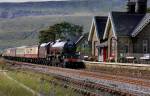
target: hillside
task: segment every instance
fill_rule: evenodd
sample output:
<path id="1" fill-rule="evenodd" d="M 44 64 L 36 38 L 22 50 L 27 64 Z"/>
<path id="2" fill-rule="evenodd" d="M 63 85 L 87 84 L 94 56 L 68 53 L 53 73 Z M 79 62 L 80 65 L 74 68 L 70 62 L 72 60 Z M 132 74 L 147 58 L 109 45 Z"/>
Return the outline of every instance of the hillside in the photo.
<path id="1" fill-rule="evenodd" d="M 83 26 L 84 28 L 84 32 L 89 32 L 92 19 L 92 17 L 90 16 L 63 16 L 65 17 L 59 16 L 54 16 L 56 17 L 50 16 L 29 16 L 27 17 L 23 17 L 11 19 L 0 19 L 0 47 L 1 49 L 14 46 L 28 45 L 37 44 L 38 40 L 38 34 L 39 30 L 41 30 L 48 27 L 48 26 L 61 22 L 66 21 L 74 24 L 78 24 Z"/>
<path id="2" fill-rule="evenodd" d="M 52 16 L 59 15 L 78 15 L 82 16 L 93 15 L 106 14 L 108 11 L 113 10 L 119 10 L 123 9 L 122 6 L 123 6 L 123 2 L 119 0 L 111 0 L 113 1 L 107 0 L 88 0 L 78 1 L 73 0 L 75 1 L 56 1 L 38 2 L 34 2 L 16 3 L 0 3 L 0 17 L 3 18 L 12 18 L 25 16 L 50 15 L 54 15 Z"/>

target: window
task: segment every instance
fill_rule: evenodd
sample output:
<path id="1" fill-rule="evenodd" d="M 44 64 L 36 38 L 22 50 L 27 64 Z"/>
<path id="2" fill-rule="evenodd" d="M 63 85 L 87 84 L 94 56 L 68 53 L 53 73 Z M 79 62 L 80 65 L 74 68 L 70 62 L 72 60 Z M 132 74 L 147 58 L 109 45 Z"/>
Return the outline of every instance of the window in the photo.
<path id="1" fill-rule="evenodd" d="M 148 40 L 143 40 L 143 53 L 147 53 L 148 51 Z"/>

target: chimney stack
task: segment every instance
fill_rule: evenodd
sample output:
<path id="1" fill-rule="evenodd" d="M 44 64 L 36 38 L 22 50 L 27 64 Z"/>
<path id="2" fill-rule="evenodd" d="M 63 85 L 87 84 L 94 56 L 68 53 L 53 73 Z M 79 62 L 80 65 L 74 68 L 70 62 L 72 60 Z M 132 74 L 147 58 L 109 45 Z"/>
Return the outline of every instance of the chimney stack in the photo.
<path id="1" fill-rule="evenodd" d="M 134 14 L 135 13 L 136 3 L 134 0 L 128 0 L 127 3 L 127 12 L 131 14 Z"/>
<path id="2" fill-rule="evenodd" d="M 145 14 L 147 11 L 147 0 L 137 0 L 136 3 L 136 13 L 139 14 Z"/>

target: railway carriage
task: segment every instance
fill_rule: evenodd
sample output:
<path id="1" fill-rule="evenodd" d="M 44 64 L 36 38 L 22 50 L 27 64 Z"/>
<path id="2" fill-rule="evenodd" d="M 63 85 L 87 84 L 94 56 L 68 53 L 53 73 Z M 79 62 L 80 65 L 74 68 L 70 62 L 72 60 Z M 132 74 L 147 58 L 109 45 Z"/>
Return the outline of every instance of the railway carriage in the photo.
<path id="1" fill-rule="evenodd" d="M 16 48 L 10 48 L 10 56 L 15 57 L 16 55 Z"/>
<path id="2" fill-rule="evenodd" d="M 47 49 L 47 43 L 42 43 L 39 47 L 39 58 L 46 58 L 47 56 L 47 52 L 48 54 Z"/>
<path id="3" fill-rule="evenodd" d="M 10 53 L 10 48 L 6 49 L 5 49 L 2 54 L 2 56 L 8 59 L 9 59 Z"/>
<path id="4" fill-rule="evenodd" d="M 51 47 L 53 43 L 54 42 L 50 42 L 46 43 L 42 43 L 39 47 L 39 58 L 47 58 L 48 60 L 49 56 Z"/>
<path id="5" fill-rule="evenodd" d="M 16 47 L 16 55 L 14 59 L 18 61 L 25 61 L 23 60 L 25 55 L 25 50 L 26 46 L 22 46 L 20 47 Z"/>
<path id="6" fill-rule="evenodd" d="M 6 59 L 18 61 L 22 62 L 26 62 L 38 64 L 45 64 L 53 66 L 69 68 L 83 68 L 85 67 L 83 62 L 80 60 L 79 55 L 76 51 L 76 44 L 73 42 L 69 40 L 65 41 L 57 40 L 56 42 L 52 42 L 44 43 L 40 45 L 27 46 L 23 46 L 19 47 L 6 49 L 3 53 L 3 55 Z"/>
<path id="7" fill-rule="evenodd" d="M 25 50 L 26 46 L 22 46 L 20 47 L 16 47 L 16 57 L 24 57 L 25 55 Z"/>
<path id="8" fill-rule="evenodd" d="M 13 60 L 16 56 L 16 48 L 9 48 L 9 54 L 8 58 L 11 60 Z"/>
<path id="9" fill-rule="evenodd" d="M 25 51 L 24 58 L 23 59 L 28 62 L 32 63 L 36 63 L 36 62 L 38 59 L 38 47 L 40 46 L 36 45 L 32 45 L 34 46 L 28 46 L 23 50 L 25 50 L 24 53 Z"/>
<path id="10" fill-rule="evenodd" d="M 52 65 L 51 62 L 51 53 L 50 55 L 51 46 L 52 46 L 54 42 L 50 42 L 46 43 L 42 43 L 39 47 L 39 63 L 50 65 Z"/>
<path id="11" fill-rule="evenodd" d="M 33 45 L 35 46 L 28 46 L 25 48 L 25 52 L 24 57 L 27 58 L 38 58 L 38 45 Z"/>

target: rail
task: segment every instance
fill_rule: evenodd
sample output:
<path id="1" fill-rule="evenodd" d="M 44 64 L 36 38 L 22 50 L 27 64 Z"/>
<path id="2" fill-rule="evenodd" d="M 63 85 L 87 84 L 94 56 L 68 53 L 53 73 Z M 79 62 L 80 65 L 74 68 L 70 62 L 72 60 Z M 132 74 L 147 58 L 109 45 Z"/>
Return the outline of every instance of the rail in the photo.
<path id="1" fill-rule="evenodd" d="M 131 95 L 133 96 L 139 94 L 140 94 L 139 96 L 142 94 L 149 94 L 150 93 L 149 84 L 150 86 L 150 81 L 141 80 L 130 78 L 117 76 L 105 74 L 102 74 L 94 72 L 90 72 L 82 70 L 75 70 L 62 68 L 52 67 L 45 66 L 39 65 L 38 66 L 34 64 L 26 63 L 20 63 L 19 67 L 21 67 L 25 69 L 36 70 L 34 71 L 41 72 L 46 74 L 50 74 L 56 76 L 56 77 L 66 81 L 69 82 L 73 83 L 73 82 L 77 82 L 77 84 L 75 83 L 73 84 L 76 85 L 78 85 L 77 88 L 82 89 L 80 90 L 87 88 L 93 88 L 95 90 L 100 89 L 104 89 L 104 90 L 109 92 L 113 94 L 118 94 L 120 96 L 128 95 L 131 96 Z M 94 91 L 94 94 L 97 94 L 97 91 Z M 89 90 L 91 91 L 89 92 L 93 94 L 93 91 Z M 96 95 L 95 95 L 93 96 L 98 96 Z M 91 87 L 86 87 L 89 86 Z M 88 90 L 87 91 L 88 93 Z"/>

